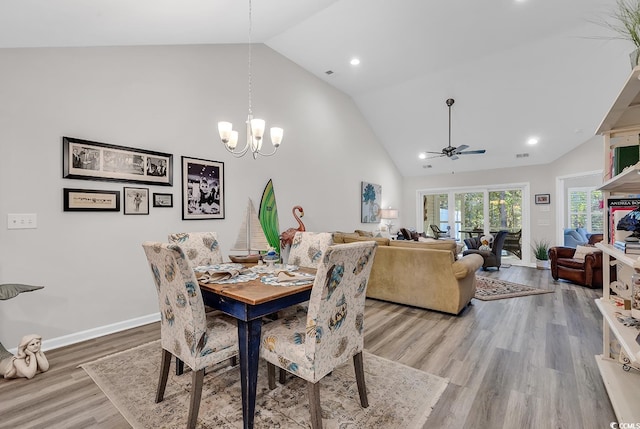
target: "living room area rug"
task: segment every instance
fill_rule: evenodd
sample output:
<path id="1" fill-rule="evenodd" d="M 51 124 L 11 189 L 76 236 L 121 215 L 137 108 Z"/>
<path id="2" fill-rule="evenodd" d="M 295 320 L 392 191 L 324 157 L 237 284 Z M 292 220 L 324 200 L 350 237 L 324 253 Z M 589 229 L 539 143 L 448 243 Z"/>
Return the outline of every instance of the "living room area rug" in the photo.
<path id="1" fill-rule="evenodd" d="M 478 275 L 476 275 L 476 287 L 475 298 L 481 300 L 486 301 L 495 300 L 540 294 L 551 293 L 555 291 L 551 290 L 541 289 L 520 284 Z"/>
<path id="2" fill-rule="evenodd" d="M 363 354 L 369 408 L 363 409 L 360 404 L 352 358 L 321 381 L 320 394 L 324 428 L 401 428 L 406 429 L 423 427 L 433 408 L 448 385 L 448 380 L 365 352 Z M 158 404 L 154 403 L 160 367 L 161 346 L 158 340 L 81 365 L 133 428 L 173 428 L 186 426 L 192 374 L 186 372 L 181 377 L 175 374 L 175 359 L 172 359 L 164 400 Z M 268 390 L 266 365 L 261 358 L 258 378 L 255 419 L 255 428 L 310 428 L 306 381 L 288 374 L 285 386 L 277 383 L 274 390 Z M 243 428 L 239 366 L 232 367 L 227 365 L 206 372 L 197 428 Z"/>

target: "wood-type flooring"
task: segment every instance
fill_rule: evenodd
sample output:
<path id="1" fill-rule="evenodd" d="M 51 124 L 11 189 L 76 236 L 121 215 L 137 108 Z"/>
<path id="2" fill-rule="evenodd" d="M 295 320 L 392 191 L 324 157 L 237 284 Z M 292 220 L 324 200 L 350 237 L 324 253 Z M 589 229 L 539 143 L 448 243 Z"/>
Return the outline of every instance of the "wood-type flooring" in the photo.
<path id="1" fill-rule="evenodd" d="M 593 356 L 602 352 L 602 319 L 594 301 L 602 292 L 562 282 L 554 282 L 548 270 L 513 266 L 480 274 L 551 290 L 555 293 L 484 302 L 475 299 L 459 316 L 455 316 L 368 299 L 365 318 L 365 347 L 369 352 L 448 379 L 450 383 L 432 412 L 424 428 L 488 429 L 499 428 L 608 428 L 615 417 Z M 128 424 L 101 391 L 78 365 L 159 338 L 159 323 L 154 323 L 59 349 L 46 351 L 51 370 L 32 379 L 0 380 L 0 428 L 65 428 L 130 428 Z"/>

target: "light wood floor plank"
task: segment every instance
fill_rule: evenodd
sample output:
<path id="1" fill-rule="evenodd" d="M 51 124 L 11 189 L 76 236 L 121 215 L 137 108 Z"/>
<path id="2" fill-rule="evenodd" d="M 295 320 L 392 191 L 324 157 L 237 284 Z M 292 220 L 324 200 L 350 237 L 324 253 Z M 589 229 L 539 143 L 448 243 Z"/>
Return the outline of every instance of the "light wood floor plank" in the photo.
<path id="1" fill-rule="evenodd" d="M 478 274 L 553 291 L 547 294 L 494 301 L 473 300 L 473 304 L 457 316 L 367 299 L 365 319 L 365 349 L 372 353 L 448 379 L 450 382 L 424 428 L 562 428 L 574 427 L 597 429 L 607 427 L 615 418 L 593 356 L 601 352 L 602 319 L 594 303 L 601 291 L 552 280 L 549 271 L 513 266 Z M 130 427 L 101 391 L 78 365 L 159 338 L 159 324 L 155 323 L 82 343 L 46 352 L 52 369 L 29 380 L 0 380 L 0 429 L 71 428 L 117 429 Z"/>

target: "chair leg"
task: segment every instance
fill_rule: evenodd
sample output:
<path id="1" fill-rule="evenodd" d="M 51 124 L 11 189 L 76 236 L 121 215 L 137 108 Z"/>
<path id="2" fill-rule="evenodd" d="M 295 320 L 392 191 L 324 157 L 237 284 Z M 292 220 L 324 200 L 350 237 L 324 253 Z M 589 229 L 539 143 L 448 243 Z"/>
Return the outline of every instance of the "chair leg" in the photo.
<path id="1" fill-rule="evenodd" d="M 275 365 L 269 362 L 267 362 L 268 378 L 268 386 L 270 390 L 276 389 L 275 388 L 275 373 L 276 369 Z"/>
<path id="2" fill-rule="evenodd" d="M 178 376 L 183 374 L 184 372 L 184 362 L 180 359 L 177 357 L 175 358 L 176 362 L 176 366 L 175 371 Z"/>
<path id="3" fill-rule="evenodd" d="M 311 425 L 312 429 L 322 429 L 322 420 L 320 400 L 319 383 L 320 382 L 314 383 L 307 381 L 307 390 L 309 399 L 309 403 L 311 419 Z"/>
<path id="4" fill-rule="evenodd" d="M 162 348 L 161 363 L 159 380 L 158 384 L 155 401 L 157 403 L 162 402 L 167 382 L 170 367 L 171 357 L 172 356 L 170 352 Z"/>
<path id="5" fill-rule="evenodd" d="M 356 380 L 362 408 L 367 408 L 369 405 L 367 396 L 365 379 L 364 374 L 363 361 L 363 357 L 362 352 L 360 352 L 353 356 L 354 365 L 356 376 Z"/>
<path id="6" fill-rule="evenodd" d="M 194 429 L 196 425 L 199 409 L 201 398 L 204 375 L 204 369 L 196 371 L 192 371 L 192 383 L 191 394 L 187 426 L 188 429 Z"/>

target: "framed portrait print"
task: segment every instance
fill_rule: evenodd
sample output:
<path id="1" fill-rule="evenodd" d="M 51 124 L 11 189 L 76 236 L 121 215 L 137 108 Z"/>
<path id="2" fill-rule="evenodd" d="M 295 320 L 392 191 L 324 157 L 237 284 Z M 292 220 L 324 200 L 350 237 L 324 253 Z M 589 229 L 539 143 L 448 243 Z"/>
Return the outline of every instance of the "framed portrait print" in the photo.
<path id="1" fill-rule="evenodd" d="M 535 194 L 535 203 L 536 205 L 543 204 L 550 204 L 550 194 Z"/>
<path id="2" fill-rule="evenodd" d="M 149 215 L 149 188 L 142 188 L 124 187 L 124 209 L 123 211 L 125 215 Z"/>
<path id="3" fill-rule="evenodd" d="M 153 193 L 153 207 L 173 207 L 173 194 L 163 193 Z"/>
<path id="4" fill-rule="evenodd" d="M 381 201 L 381 186 L 367 182 L 361 182 L 361 223 L 376 223 L 380 222 L 379 212 Z"/>
<path id="5" fill-rule="evenodd" d="M 75 189 L 63 188 L 63 211 L 111 211 L 120 212 L 120 191 L 79 189 Z"/>
<path id="6" fill-rule="evenodd" d="M 169 154 L 78 139 L 63 136 L 63 178 L 76 179 L 126 182 L 155 185 L 172 186 L 173 182 L 173 155 Z"/>
<path id="7" fill-rule="evenodd" d="M 225 216 L 224 193 L 224 163 L 182 156 L 182 220 L 201 219 L 223 219 Z"/>

